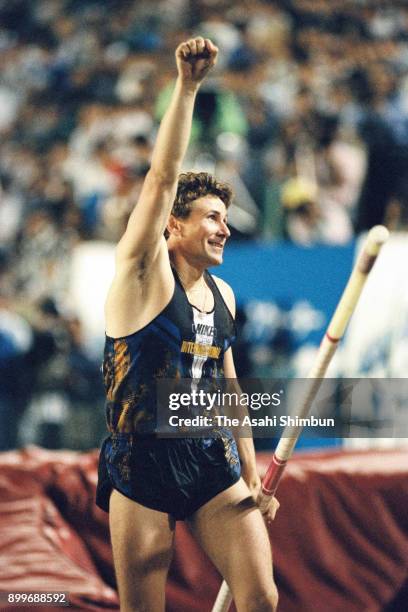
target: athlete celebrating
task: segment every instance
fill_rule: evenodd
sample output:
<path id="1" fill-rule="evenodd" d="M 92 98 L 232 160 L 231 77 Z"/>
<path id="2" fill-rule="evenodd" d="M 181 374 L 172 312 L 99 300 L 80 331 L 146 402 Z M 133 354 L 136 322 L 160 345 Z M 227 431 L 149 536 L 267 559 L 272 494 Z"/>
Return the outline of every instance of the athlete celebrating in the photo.
<path id="1" fill-rule="evenodd" d="M 239 612 L 276 610 L 277 593 L 273 577 L 270 545 L 264 520 L 256 504 L 260 489 L 252 438 L 242 438 L 236 443 L 230 432 L 208 438 L 157 438 L 155 382 L 162 378 L 191 378 L 197 381 L 205 379 L 236 378 L 231 347 L 235 332 L 234 320 L 235 304 L 233 292 L 227 284 L 208 273 L 207 268 L 222 263 L 224 246 L 230 234 L 227 224 L 227 211 L 232 196 L 230 188 L 205 173 L 179 175 L 190 135 L 194 103 L 200 84 L 216 62 L 218 49 L 210 40 L 197 37 L 179 45 L 176 51 L 178 77 L 170 104 L 160 126 L 151 161 L 140 196 L 116 252 L 116 272 L 106 302 L 106 342 L 104 360 L 104 375 L 107 398 L 107 417 L 110 434 L 103 444 L 100 457 L 97 504 L 109 513 L 114 562 L 122 611 L 160 612 L 165 606 L 165 584 L 172 553 L 175 520 L 187 520 L 191 530 L 229 585 Z M 274 498 L 264 518 L 267 522 L 273 519 L 278 503 Z"/>

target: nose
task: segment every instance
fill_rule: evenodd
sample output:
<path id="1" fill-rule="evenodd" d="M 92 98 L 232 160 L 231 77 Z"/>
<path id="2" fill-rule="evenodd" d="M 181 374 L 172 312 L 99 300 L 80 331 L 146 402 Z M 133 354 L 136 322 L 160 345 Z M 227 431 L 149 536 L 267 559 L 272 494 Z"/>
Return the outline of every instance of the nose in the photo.
<path id="1" fill-rule="evenodd" d="M 227 224 L 223 221 L 221 221 L 220 229 L 219 232 L 228 239 L 230 237 L 231 233 L 229 229 Z"/>

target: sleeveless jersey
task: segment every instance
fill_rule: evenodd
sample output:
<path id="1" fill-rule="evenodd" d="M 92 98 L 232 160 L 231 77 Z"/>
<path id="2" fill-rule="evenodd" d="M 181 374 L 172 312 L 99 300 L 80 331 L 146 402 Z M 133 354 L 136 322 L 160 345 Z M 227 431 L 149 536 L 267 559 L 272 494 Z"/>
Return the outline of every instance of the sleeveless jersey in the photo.
<path id="1" fill-rule="evenodd" d="M 210 312 L 202 312 L 190 304 L 185 291 L 175 270 L 173 269 L 175 280 L 174 293 L 168 305 L 147 325 L 134 333 L 117 339 L 106 336 L 103 366 L 104 381 L 107 399 L 106 410 L 108 428 L 111 433 L 135 433 L 143 435 L 154 434 L 156 430 L 156 381 L 161 378 L 171 379 L 190 378 L 199 381 L 203 379 L 218 379 L 224 377 L 223 366 L 224 353 L 231 345 L 235 338 L 235 323 L 213 278 L 209 273 L 205 271 L 205 280 L 214 297 L 214 309 Z"/>

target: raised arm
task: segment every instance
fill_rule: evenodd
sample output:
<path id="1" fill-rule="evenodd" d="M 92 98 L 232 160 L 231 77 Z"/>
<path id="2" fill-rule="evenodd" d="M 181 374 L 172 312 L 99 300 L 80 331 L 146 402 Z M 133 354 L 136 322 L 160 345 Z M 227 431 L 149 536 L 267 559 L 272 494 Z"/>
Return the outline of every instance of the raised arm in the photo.
<path id="1" fill-rule="evenodd" d="M 170 104 L 164 116 L 159 129 L 152 156 L 151 166 L 146 176 L 139 199 L 130 217 L 127 228 L 118 245 L 117 259 L 142 259 L 145 264 L 148 260 L 153 261 L 158 252 L 161 240 L 170 215 L 177 188 L 177 182 L 190 137 L 194 103 L 200 84 L 216 61 L 218 49 L 210 40 L 197 37 L 179 45 L 175 53 L 178 72 L 178 76 Z"/>

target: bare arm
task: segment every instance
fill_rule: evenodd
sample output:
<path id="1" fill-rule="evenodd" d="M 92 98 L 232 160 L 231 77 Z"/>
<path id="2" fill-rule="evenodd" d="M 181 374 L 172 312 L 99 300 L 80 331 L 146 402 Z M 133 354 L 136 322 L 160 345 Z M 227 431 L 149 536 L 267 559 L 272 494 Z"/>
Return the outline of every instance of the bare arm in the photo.
<path id="1" fill-rule="evenodd" d="M 248 487 L 255 501 L 259 504 L 262 496 L 261 485 L 261 481 L 257 470 L 255 449 L 252 436 L 243 437 L 243 428 L 239 427 L 241 435 L 237 437 L 236 441 L 241 464 L 242 476 Z M 242 393 L 240 386 L 237 380 L 233 357 L 231 348 L 225 353 L 224 360 L 224 373 L 226 378 L 230 379 L 230 384 L 233 390 L 238 394 Z M 274 518 L 280 504 L 275 497 L 272 497 L 266 511 L 263 515 L 264 519 L 267 523 L 271 522 Z M 242 419 L 242 405 L 240 408 Z"/>
<path id="2" fill-rule="evenodd" d="M 257 470 L 255 449 L 252 436 L 244 437 L 242 426 L 239 429 L 241 435 L 237 437 L 236 441 L 241 464 L 242 476 L 248 487 L 254 499 L 259 503 L 261 494 L 261 481 Z M 231 390 L 238 394 L 242 393 L 237 377 L 231 348 L 229 348 L 224 355 L 224 376 L 228 379 Z M 232 290 L 230 286 L 219 278 L 214 277 L 226 303 L 233 317 L 235 318 L 235 298 Z M 269 522 L 274 519 L 276 512 L 279 507 L 279 502 L 273 496 L 266 512 L 264 515 L 265 522 Z M 243 417 L 242 411 L 243 407 L 240 406 L 240 417 Z"/>
<path id="3" fill-rule="evenodd" d="M 216 61 L 218 50 L 208 39 L 196 38 L 180 44 L 176 51 L 176 59 L 178 76 L 170 104 L 161 122 L 152 156 L 151 166 L 146 176 L 139 199 L 130 217 L 126 231 L 118 244 L 117 259 L 140 259 L 152 261 L 158 253 L 164 230 L 167 224 L 176 192 L 178 178 L 189 141 L 194 104 L 200 84 Z"/>
<path id="4" fill-rule="evenodd" d="M 242 467 L 242 475 L 249 488 L 256 498 L 260 489 L 260 479 L 257 471 L 255 451 L 252 437 L 240 437 L 236 440 Z M 224 374 L 234 391 L 240 394 L 242 392 L 238 382 L 231 348 L 229 348 L 224 355 Z M 221 279 L 214 276 L 216 283 L 232 316 L 235 318 L 236 307 L 234 294 L 230 286 Z"/>
<path id="5" fill-rule="evenodd" d="M 242 475 L 251 492 L 257 497 L 261 485 L 259 476 L 257 471 L 255 450 L 252 437 L 240 437 L 236 440 L 242 467 Z M 234 387 L 234 391 L 241 395 L 242 392 L 238 382 L 231 348 L 225 353 L 224 360 L 224 376 L 229 379 L 231 387 Z"/>

